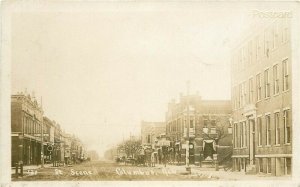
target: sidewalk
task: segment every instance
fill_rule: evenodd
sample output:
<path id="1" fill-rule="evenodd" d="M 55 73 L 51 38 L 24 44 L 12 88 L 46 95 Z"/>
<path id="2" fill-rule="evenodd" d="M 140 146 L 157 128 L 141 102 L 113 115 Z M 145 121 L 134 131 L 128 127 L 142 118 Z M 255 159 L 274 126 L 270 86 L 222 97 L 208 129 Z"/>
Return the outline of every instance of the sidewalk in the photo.
<path id="1" fill-rule="evenodd" d="M 23 171 L 24 175 L 26 171 L 27 172 L 29 170 L 36 170 L 41 168 L 41 165 L 27 165 L 23 166 Z M 11 174 L 15 174 L 16 173 L 16 169 L 15 167 L 11 167 Z M 46 168 L 48 168 L 52 167 L 52 164 L 44 164 L 45 169 Z M 19 167 L 19 171 L 20 173 L 20 169 Z"/>
<path id="2" fill-rule="evenodd" d="M 193 165 L 190 165 L 191 169 L 191 176 L 206 176 L 209 178 L 217 178 L 220 180 L 289 180 L 292 178 L 289 176 L 271 176 L 266 174 L 246 175 L 245 172 L 240 172 L 224 171 L 224 169 L 220 167 L 219 171 L 215 171 L 215 168 L 209 168 L 205 167 L 205 168 Z M 177 173 L 178 174 L 187 175 L 186 169 L 185 165 L 176 166 L 178 165 L 166 165 L 166 167 L 163 167 L 165 166 L 160 164 L 155 166 L 155 168 L 162 169 L 164 168 Z"/>

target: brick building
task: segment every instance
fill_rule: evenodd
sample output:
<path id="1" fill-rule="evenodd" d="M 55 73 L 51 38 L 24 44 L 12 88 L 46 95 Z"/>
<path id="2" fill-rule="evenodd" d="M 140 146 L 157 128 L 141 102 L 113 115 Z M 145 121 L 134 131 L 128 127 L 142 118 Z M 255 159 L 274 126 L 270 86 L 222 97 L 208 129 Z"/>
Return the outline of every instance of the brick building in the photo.
<path id="1" fill-rule="evenodd" d="M 198 164 L 202 161 L 208 160 L 212 160 L 213 154 L 219 153 L 218 161 L 228 155 L 223 155 L 225 149 L 228 154 L 232 148 L 232 134 L 230 131 L 231 126 L 230 121 L 231 106 L 229 100 L 204 100 L 197 94 L 195 95 L 189 95 L 185 96 L 181 95 L 178 103 L 173 100 L 168 105 L 168 110 L 166 113 L 166 138 L 171 141 L 170 150 L 171 150 L 170 157 L 171 161 L 182 163 L 185 163 L 186 147 L 184 145 L 187 139 L 188 120 L 189 124 L 189 163 L 194 164 Z M 216 153 L 216 145 L 218 145 L 220 151 Z"/>
<path id="2" fill-rule="evenodd" d="M 80 140 L 76 137 L 65 133 L 61 128 L 59 124 L 45 116 L 43 116 L 44 112 L 42 108 L 38 103 L 36 99 L 28 94 L 22 92 L 11 96 L 11 166 L 14 166 L 18 163 L 23 163 L 23 165 L 40 165 L 43 157 L 44 157 L 44 163 L 55 163 L 56 167 L 67 161 L 69 164 L 71 161 L 71 157 L 74 162 L 84 160 L 86 157 L 86 149 Z M 43 152 L 42 149 L 42 141 L 43 143 Z"/>
<path id="3" fill-rule="evenodd" d="M 233 169 L 236 171 L 243 171 L 255 173 L 260 172 L 278 176 L 291 174 L 292 162 L 292 96 L 292 90 L 291 77 L 292 73 L 291 60 L 291 51 L 290 28 L 289 19 L 285 18 L 276 19 L 261 21 L 254 24 L 251 28 L 251 33 L 245 35 L 237 44 L 232 53 L 232 64 L 231 69 L 232 81 L 232 100 L 234 131 Z"/>
<path id="4" fill-rule="evenodd" d="M 43 111 L 41 106 L 37 102 L 35 98 L 23 93 L 19 93 L 11 96 L 11 142 L 12 140 L 11 149 L 11 165 L 15 166 L 16 163 L 21 162 L 25 165 L 30 165 L 35 164 L 37 165 L 41 163 L 41 137 L 42 131 Z"/>

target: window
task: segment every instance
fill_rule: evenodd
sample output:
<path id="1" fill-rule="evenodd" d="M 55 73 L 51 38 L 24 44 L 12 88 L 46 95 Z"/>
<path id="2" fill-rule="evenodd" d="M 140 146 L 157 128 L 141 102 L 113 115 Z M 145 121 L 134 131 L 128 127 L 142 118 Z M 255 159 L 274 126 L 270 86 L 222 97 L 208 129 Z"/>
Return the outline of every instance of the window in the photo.
<path id="1" fill-rule="evenodd" d="M 243 47 L 242 50 L 242 61 L 243 67 L 244 69 L 247 63 L 247 60 L 246 47 Z"/>
<path id="2" fill-rule="evenodd" d="M 270 96 L 270 89 L 269 74 L 269 69 L 268 69 L 264 71 L 264 77 L 265 91 L 265 98 L 271 97 Z"/>
<path id="3" fill-rule="evenodd" d="M 244 122 L 240 123 L 240 147 L 244 147 L 244 127 L 243 123 Z"/>
<path id="4" fill-rule="evenodd" d="M 278 145 L 280 144 L 280 131 L 279 116 L 279 112 L 277 112 L 277 114 L 276 112 L 274 116 L 275 128 L 275 144 Z"/>
<path id="5" fill-rule="evenodd" d="M 272 29 L 272 46 L 274 50 L 277 46 L 278 40 L 278 22 L 275 22 Z"/>
<path id="6" fill-rule="evenodd" d="M 147 138 L 147 143 L 150 143 L 151 139 L 150 135 L 148 135 Z"/>
<path id="7" fill-rule="evenodd" d="M 266 30 L 265 29 L 264 36 L 264 52 L 265 56 L 269 57 L 269 42 L 270 44 L 269 39 L 269 33 L 268 32 L 270 31 Z"/>
<path id="8" fill-rule="evenodd" d="M 291 169 L 292 163 L 291 162 L 291 158 L 285 158 L 284 162 L 285 174 L 286 175 L 291 175 Z"/>
<path id="9" fill-rule="evenodd" d="M 261 79 L 260 74 L 257 74 L 256 77 L 256 81 L 257 95 L 257 101 L 260 101 L 261 99 Z"/>
<path id="10" fill-rule="evenodd" d="M 244 84 L 240 84 L 239 87 L 239 96 L 240 98 L 239 103 L 239 107 L 240 109 L 243 105 L 243 87 L 242 89 L 243 85 Z"/>
<path id="11" fill-rule="evenodd" d="M 239 100 L 238 95 L 238 91 L 237 86 L 235 86 L 233 91 L 233 95 L 234 99 L 233 97 L 234 105 L 234 109 L 237 109 L 239 105 L 238 104 L 238 98 Z"/>
<path id="12" fill-rule="evenodd" d="M 249 64 L 253 63 L 252 62 L 252 57 L 253 59 L 252 54 L 253 56 L 252 51 L 252 41 L 249 41 L 248 46 L 249 60 Z"/>
<path id="13" fill-rule="evenodd" d="M 243 143 L 243 147 L 247 147 L 247 141 L 246 126 L 246 122 L 242 122 L 242 129 Z"/>
<path id="14" fill-rule="evenodd" d="M 204 119 L 204 127 L 207 127 L 208 125 L 208 120 L 206 119 Z"/>
<path id="15" fill-rule="evenodd" d="M 247 97 L 246 86 L 246 82 L 244 82 L 242 88 L 243 88 L 242 92 L 243 90 L 243 100 L 244 98 L 243 104 L 245 105 L 247 102 Z"/>
<path id="16" fill-rule="evenodd" d="M 289 30 L 288 26 L 287 19 L 283 19 L 283 24 L 282 37 L 282 41 L 283 43 L 288 41 L 289 35 Z"/>
<path id="17" fill-rule="evenodd" d="M 248 93 L 249 96 L 249 104 L 253 103 L 253 97 L 254 93 L 253 86 L 253 78 L 250 78 L 249 81 L 249 90 L 248 88 L 249 94 Z"/>
<path id="18" fill-rule="evenodd" d="M 210 133 L 212 134 L 216 134 L 216 128 L 210 128 Z"/>
<path id="19" fill-rule="evenodd" d="M 284 132 L 284 143 L 286 143 L 286 144 L 291 142 L 291 135 L 290 137 L 291 132 L 290 128 L 289 115 L 289 110 L 284 110 L 283 112 L 283 116 Z"/>
<path id="20" fill-rule="evenodd" d="M 279 81 L 278 70 L 278 66 L 277 64 L 273 66 L 273 80 L 274 88 L 273 86 L 274 90 L 273 88 L 273 94 L 278 94 L 279 92 Z"/>
<path id="21" fill-rule="evenodd" d="M 262 41 L 261 43 L 262 38 L 261 36 L 260 38 L 259 34 L 257 37 L 256 35 L 256 60 L 258 61 L 260 59 L 261 55 L 261 48 L 262 44 L 261 46 Z"/>
<path id="22" fill-rule="evenodd" d="M 238 55 L 238 59 L 239 63 L 238 64 L 238 68 L 239 70 L 243 69 L 243 65 L 242 54 L 242 50 L 240 50 Z"/>
<path id="23" fill-rule="evenodd" d="M 213 119 L 212 118 L 211 123 L 212 126 L 216 126 L 216 121 L 217 120 Z"/>
<path id="24" fill-rule="evenodd" d="M 271 158 L 267 158 L 267 173 L 271 173 Z"/>
<path id="25" fill-rule="evenodd" d="M 238 142 L 237 144 L 238 138 L 237 127 L 237 123 L 234 123 L 234 147 L 237 148 L 237 146 Z"/>
<path id="26" fill-rule="evenodd" d="M 288 70 L 288 59 L 285 59 L 282 64 L 283 78 L 283 91 L 284 91 L 288 90 L 289 86 L 288 77 L 289 77 Z"/>
<path id="27" fill-rule="evenodd" d="M 258 146 L 261 146 L 262 144 L 262 124 L 261 117 L 258 117 L 257 119 L 258 133 Z"/>
<path id="28" fill-rule="evenodd" d="M 194 128 L 194 120 L 190 120 L 190 128 Z"/>
<path id="29" fill-rule="evenodd" d="M 270 119 L 270 115 L 267 115 L 266 118 L 266 145 L 271 145 L 271 130 Z"/>

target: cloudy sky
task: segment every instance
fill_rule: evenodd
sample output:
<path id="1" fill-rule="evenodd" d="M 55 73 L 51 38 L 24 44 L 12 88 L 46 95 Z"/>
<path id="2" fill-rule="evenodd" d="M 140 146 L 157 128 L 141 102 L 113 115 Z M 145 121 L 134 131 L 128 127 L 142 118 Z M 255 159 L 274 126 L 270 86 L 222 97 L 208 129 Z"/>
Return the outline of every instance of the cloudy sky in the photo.
<path id="1" fill-rule="evenodd" d="M 152 121 L 163 121 L 168 102 L 173 98 L 178 98 L 180 92 L 186 93 L 186 81 L 190 80 L 192 93 L 198 92 L 205 99 L 230 99 L 230 47 L 232 41 L 245 27 L 253 9 L 231 3 L 224 4 L 220 3 L 181 3 L 166 4 L 160 3 L 91 3 L 80 8 L 66 4 L 62 7 L 31 11 L 16 11 L 11 20 L 12 93 L 26 90 L 30 93 L 34 92 L 38 100 L 42 97 L 45 115 L 59 123 L 68 132 L 76 134 L 92 149 L 96 149 L 101 153 L 110 146 L 132 134 L 139 135 L 141 120 Z"/>

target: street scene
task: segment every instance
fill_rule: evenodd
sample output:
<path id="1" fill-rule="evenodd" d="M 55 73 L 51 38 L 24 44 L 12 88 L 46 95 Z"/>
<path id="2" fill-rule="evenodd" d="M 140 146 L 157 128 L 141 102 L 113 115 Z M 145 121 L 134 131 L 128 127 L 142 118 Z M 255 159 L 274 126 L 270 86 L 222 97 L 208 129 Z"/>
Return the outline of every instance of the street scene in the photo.
<path id="1" fill-rule="evenodd" d="M 230 181 L 263 180 L 272 181 L 279 180 L 290 181 L 293 175 L 293 129 L 294 123 L 292 95 L 293 55 L 292 51 L 293 19 L 291 6 L 277 6 L 264 2 L 265 9 L 257 9 L 259 2 L 243 9 L 238 8 L 243 5 L 228 3 L 223 6 L 210 6 L 201 4 L 178 6 L 167 6 L 163 3 L 145 7 L 137 4 L 123 4 L 116 8 L 115 4 L 95 3 L 94 7 L 87 6 L 85 11 L 63 12 L 51 11 L 28 13 L 19 11 L 11 16 L 11 87 L 10 102 L 11 156 L 10 161 L 11 181 L 194 181 Z M 54 2 L 53 7 L 61 7 Z M 41 9 L 49 9 L 41 4 Z"/>

